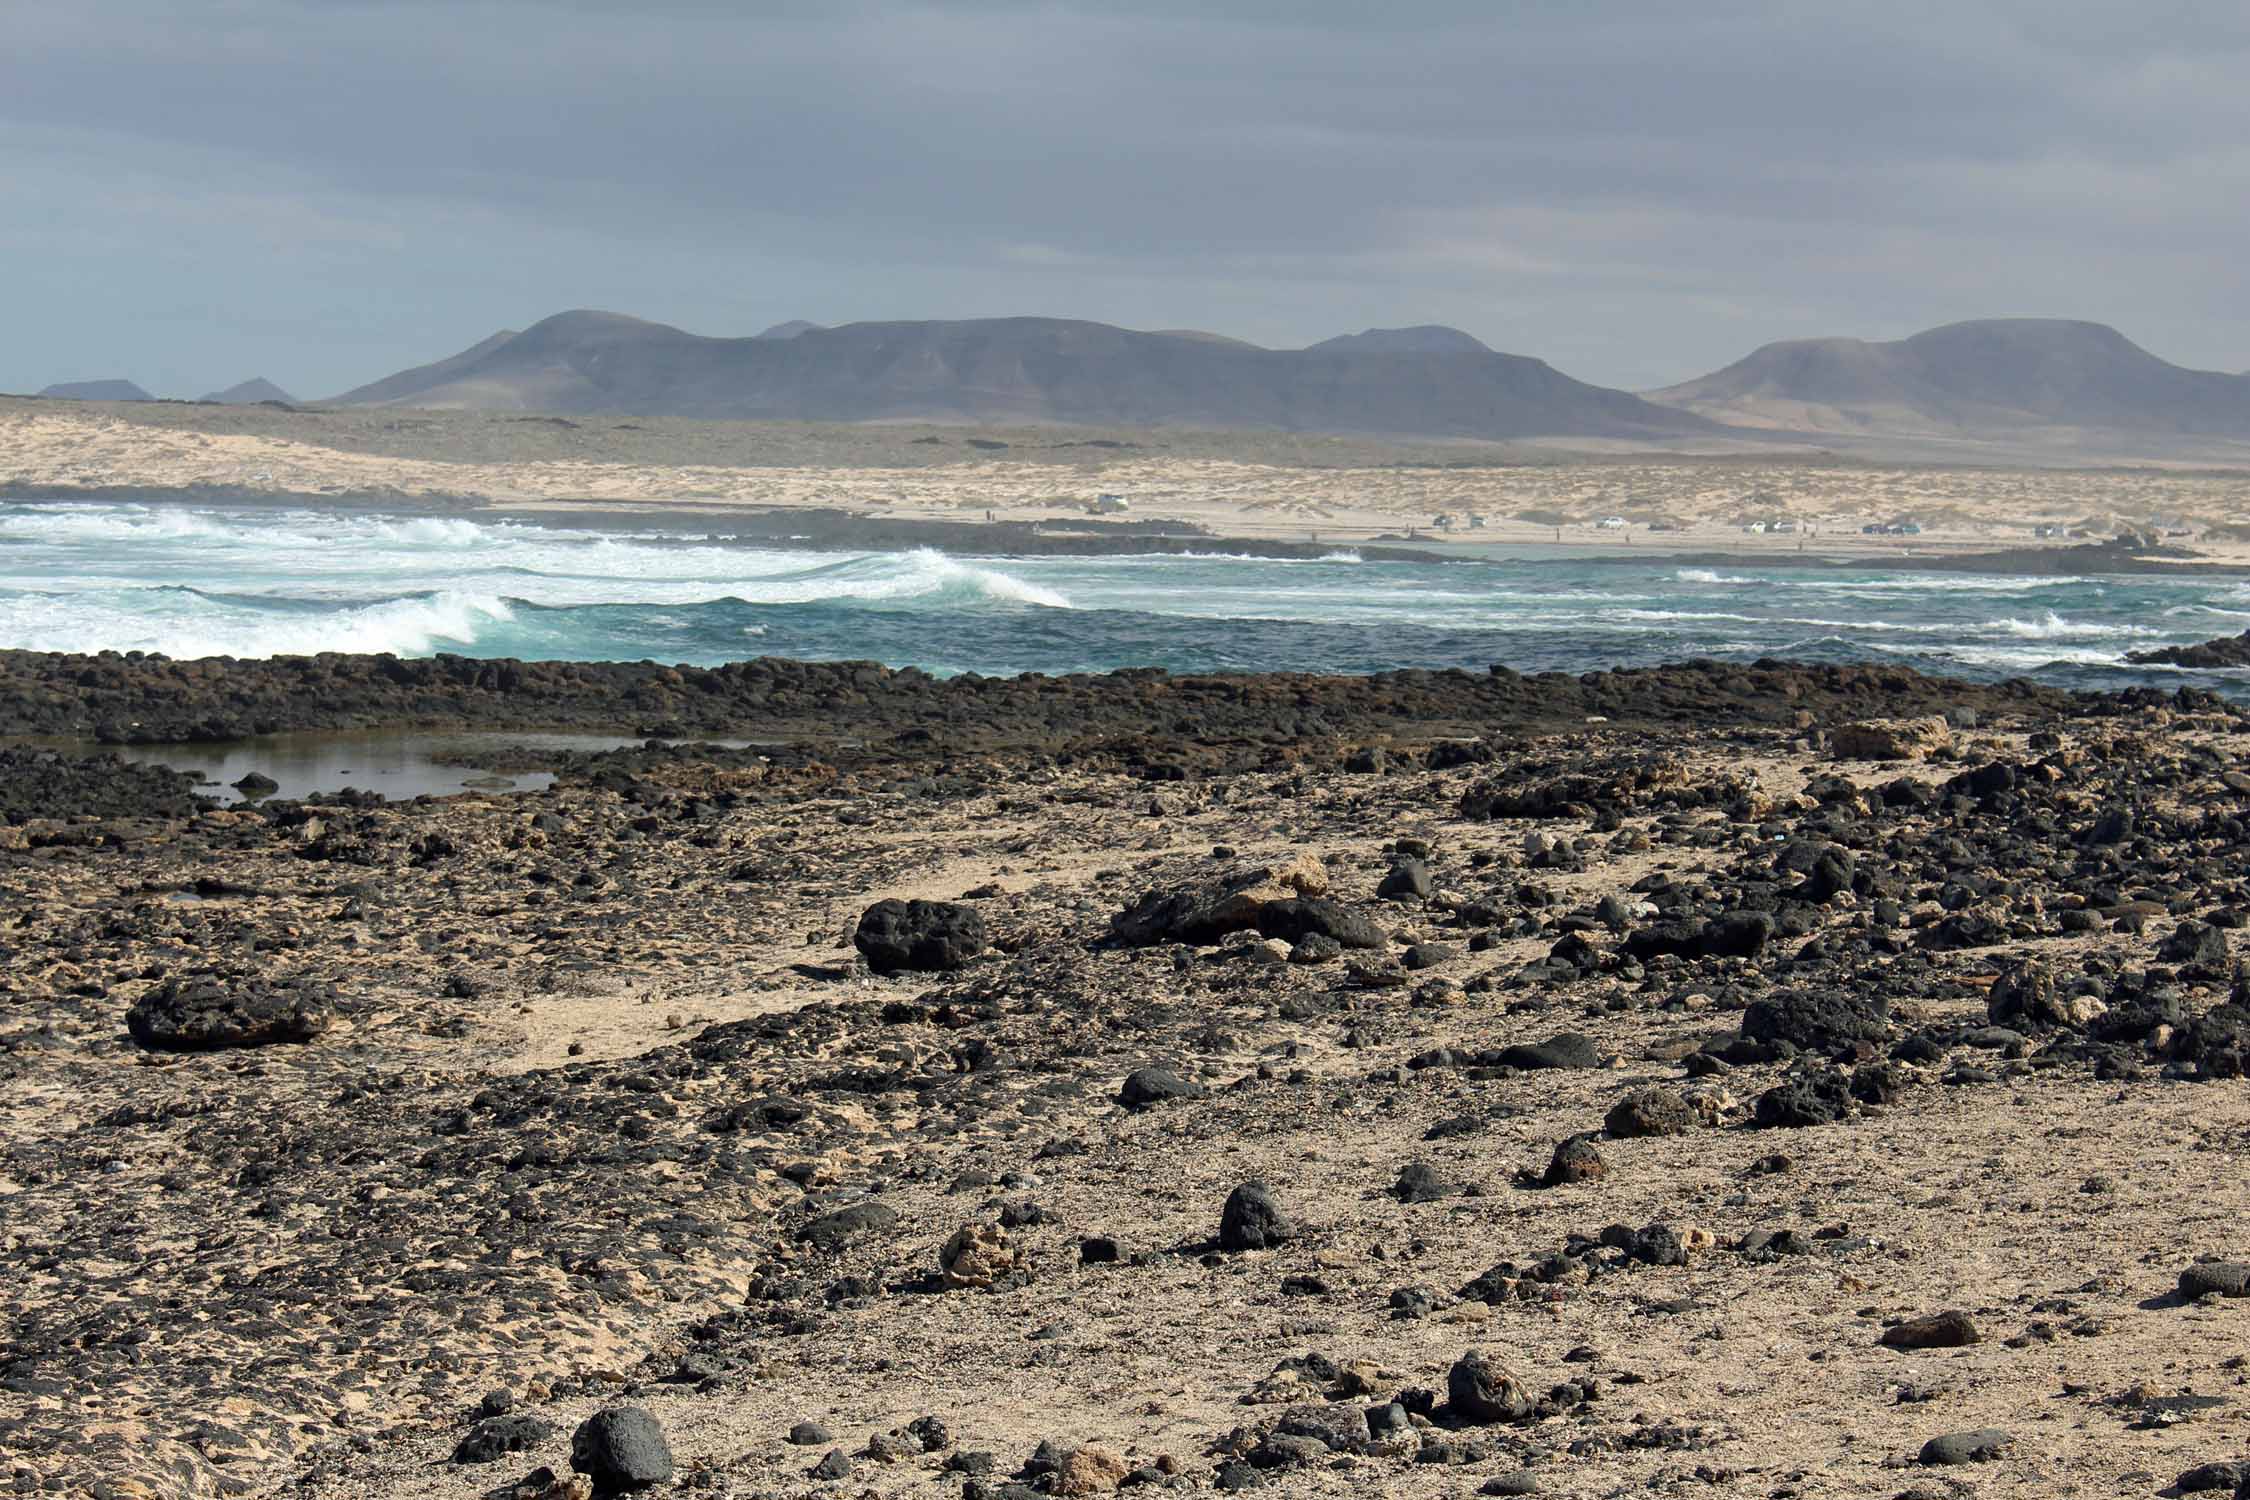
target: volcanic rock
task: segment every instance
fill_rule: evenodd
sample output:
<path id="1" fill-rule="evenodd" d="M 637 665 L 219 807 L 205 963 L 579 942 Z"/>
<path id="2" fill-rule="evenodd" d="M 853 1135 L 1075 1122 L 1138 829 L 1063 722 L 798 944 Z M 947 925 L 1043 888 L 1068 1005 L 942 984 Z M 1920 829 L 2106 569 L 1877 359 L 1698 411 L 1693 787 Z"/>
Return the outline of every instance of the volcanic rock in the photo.
<path id="1" fill-rule="evenodd" d="M 1219 1244 L 1222 1249 L 1235 1252 L 1269 1249 L 1295 1238 L 1298 1231 L 1276 1202 L 1269 1188 L 1263 1182 L 1250 1182 L 1237 1187 L 1229 1196 L 1223 1208 L 1219 1233 Z"/>
<path id="2" fill-rule="evenodd" d="M 1882 1346 L 1900 1350 L 1920 1350 L 1962 1347 L 1980 1342 L 1979 1332 L 1967 1313 L 1956 1310 L 1949 1310 L 1895 1325 L 1885 1330 L 1878 1340 Z"/>
<path id="3" fill-rule="evenodd" d="M 959 969 L 986 947 L 988 939 L 985 921 L 975 909 L 960 903 L 888 899 L 872 905 L 860 916 L 853 943 L 875 973 L 885 975 L 903 972 L 947 972 Z"/>
<path id="4" fill-rule="evenodd" d="M 1995 1459 L 2003 1455 L 2013 1442 L 2012 1436 L 2004 1431 L 1990 1428 L 1945 1434 L 1928 1440 L 1919 1451 L 1919 1463 L 1935 1466 L 1952 1466 Z"/>
<path id="5" fill-rule="evenodd" d="M 2179 1279 L 2179 1291 L 2182 1296 L 2191 1299 L 2209 1295 L 2227 1298 L 2250 1297 L 2250 1263 L 2230 1261 L 2200 1261 L 2181 1271 Z"/>
<path id="6" fill-rule="evenodd" d="M 602 1409 L 582 1423 L 572 1438 L 572 1470 L 591 1478 L 597 1495 L 604 1496 L 650 1488 L 673 1477 L 674 1462 L 664 1428 L 645 1408 L 627 1406 Z"/>
<path id="7" fill-rule="evenodd" d="M 1941 716 L 1908 720 L 1875 720 L 1842 725 L 1830 731 L 1829 748 L 1835 758 L 1844 760 L 1921 761 L 1952 746 L 1952 729 Z"/>
<path id="8" fill-rule="evenodd" d="M 127 1011 L 127 1028 L 134 1040 L 146 1048 L 182 1051 L 256 1047 L 278 1043 L 310 1041 L 325 1033 L 335 1021 L 335 989 L 318 981 L 277 981 L 203 973 L 167 979 Z"/>
<path id="9" fill-rule="evenodd" d="M 1121 1086 L 1117 1101 L 1126 1109 L 1137 1112 L 1171 1101 L 1200 1099 L 1207 1096 L 1208 1090 L 1200 1084 L 1184 1079 L 1169 1068 L 1152 1066 L 1139 1069 L 1128 1075 Z"/>
<path id="10" fill-rule="evenodd" d="M 1011 1247 L 1005 1230 L 997 1225 L 967 1224 L 957 1229 L 940 1250 L 939 1261 L 944 1284 L 951 1288 L 989 1288 L 999 1279 L 1018 1269 L 1024 1261 L 1022 1252 Z"/>
<path id="11" fill-rule="evenodd" d="M 1483 1425 L 1519 1421 L 1531 1413 L 1532 1399 L 1514 1374 L 1489 1353 L 1472 1349 L 1450 1367 L 1447 1382 L 1447 1397 L 1450 1409 L 1465 1421 Z"/>
<path id="12" fill-rule="evenodd" d="M 1669 1088 L 1654 1087 L 1638 1091 L 1612 1106 L 1605 1119 L 1605 1128 L 1610 1137 L 1622 1139 L 1680 1135 L 1685 1133 L 1696 1123 L 1696 1113 L 1681 1095 Z"/>
<path id="13" fill-rule="evenodd" d="M 1548 1166 L 1541 1180 L 1542 1185 L 1551 1187 L 1602 1180 L 1607 1174 L 1606 1163 L 1596 1148 L 1590 1135 L 1577 1135 L 1558 1143 L 1553 1152 Z"/>

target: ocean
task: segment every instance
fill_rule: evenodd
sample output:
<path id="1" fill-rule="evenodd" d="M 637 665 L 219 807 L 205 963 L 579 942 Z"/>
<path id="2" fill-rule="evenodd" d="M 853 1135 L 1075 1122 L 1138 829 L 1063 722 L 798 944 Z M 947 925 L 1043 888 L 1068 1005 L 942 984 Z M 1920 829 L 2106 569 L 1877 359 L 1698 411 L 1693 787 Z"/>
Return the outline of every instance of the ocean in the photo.
<path id="1" fill-rule="evenodd" d="M 1215 555 L 992 559 L 914 552 L 814 552 L 503 520 L 150 505 L 21 503 L 0 506 L 0 646 L 55 651 L 144 650 L 180 658 L 350 651 L 709 664 L 757 656 L 873 660 L 945 674 L 1067 673 L 1153 665 L 1177 672 L 1277 670 L 1358 673 L 1405 667 L 1581 671 L 1692 658 L 1891 662 L 1976 679 L 2022 676 L 2061 686 L 2245 685 L 2238 675 L 2130 666 L 2126 651 L 2238 633 L 2250 625 L 2250 577 L 2007 577 L 1889 567 L 1696 567 L 1653 553 L 1621 563 L 1548 553 L 1437 563 L 1372 562 L 1347 549 L 1307 562 Z"/>

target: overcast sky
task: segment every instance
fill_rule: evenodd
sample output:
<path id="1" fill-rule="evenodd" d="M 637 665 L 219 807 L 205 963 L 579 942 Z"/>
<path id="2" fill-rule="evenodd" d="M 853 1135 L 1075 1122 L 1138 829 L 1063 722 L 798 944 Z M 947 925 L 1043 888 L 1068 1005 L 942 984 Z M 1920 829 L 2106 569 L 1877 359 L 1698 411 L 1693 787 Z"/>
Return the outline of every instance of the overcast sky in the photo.
<path id="1" fill-rule="evenodd" d="M 771 323 L 1049 313 L 1147 328 L 1201 327 L 1283 347 L 1369 326 L 1446 322 L 1585 379 L 1639 389 L 1702 374 L 1771 339 L 1838 333 L 1885 339 L 1967 316 L 2074 316 L 2112 323 L 2163 357 L 2206 368 L 2250 369 L 2250 8 L 2231 0 L 1138 0 L 1054 4 L 1017 0 L 506 0 L 0 0 L 1 390 L 124 375 L 163 395 L 193 395 L 258 373 L 317 398 L 573 306 L 625 311 L 707 333 L 751 333 Z"/>

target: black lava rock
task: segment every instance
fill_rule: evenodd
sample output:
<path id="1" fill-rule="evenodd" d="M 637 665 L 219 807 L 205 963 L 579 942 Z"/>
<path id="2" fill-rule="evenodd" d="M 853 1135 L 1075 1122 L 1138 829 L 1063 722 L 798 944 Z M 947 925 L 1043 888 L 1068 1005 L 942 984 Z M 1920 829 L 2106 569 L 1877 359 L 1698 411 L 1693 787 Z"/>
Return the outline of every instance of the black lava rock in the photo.
<path id="1" fill-rule="evenodd" d="M 278 981 L 202 973 L 168 978 L 127 1012 L 127 1028 L 133 1039 L 145 1048 L 183 1051 L 249 1047 L 309 1041 L 327 1032 L 335 1017 L 335 990 L 327 983 Z"/>
<path id="2" fill-rule="evenodd" d="M 479 1422 L 461 1439 L 452 1456 L 452 1461 L 458 1464 L 493 1462 L 507 1455 L 528 1450 L 555 1436 L 560 1430 L 553 1424 L 529 1415 L 491 1416 Z"/>
<path id="3" fill-rule="evenodd" d="M 1123 1081 L 1118 1097 L 1118 1103 L 1127 1109 L 1138 1112 L 1168 1101 L 1199 1099 L 1206 1096 L 1207 1091 L 1202 1085 L 1183 1079 L 1171 1069 L 1153 1066 L 1136 1070 Z"/>
<path id="4" fill-rule="evenodd" d="M 572 1439 L 572 1469 L 591 1478 L 597 1495 L 610 1495 L 644 1489 L 670 1479 L 674 1471 L 673 1457 L 663 1427 L 652 1414 L 640 1407 L 612 1407 L 599 1411 L 580 1425 Z"/>
<path id="5" fill-rule="evenodd" d="M 1854 1104 L 1848 1076 L 1833 1069 L 1792 1073 L 1757 1099 L 1752 1123 L 1755 1128 L 1798 1128 L 1835 1123 L 1851 1116 Z"/>
<path id="6" fill-rule="evenodd" d="M 823 1250 L 837 1249 L 854 1239 L 891 1229 L 899 1223 L 901 1215 L 887 1204 L 871 1199 L 837 1209 L 809 1222 L 798 1231 L 797 1238 Z"/>
<path id="7" fill-rule="evenodd" d="M 1600 1066 L 1600 1053 L 1592 1038 L 1580 1033 L 1561 1033 L 1541 1043 L 1511 1045 L 1501 1051 L 1498 1061 L 1500 1065 L 1526 1070 L 1557 1069 L 1586 1069 Z"/>
<path id="8" fill-rule="evenodd" d="M 1376 889 L 1378 898 L 1400 900 L 1416 900 L 1428 897 L 1433 889 L 1433 881 L 1427 865 L 1418 858 L 1406 857 L 1398 860 Z"/>
<path id="9" fill-rule="evenodd" d="M 1418 1203 L 1434 1201 L 1451 1196 L 1459 1191 L 1458 1186 L 1444 1178 L 1428 1163 L 1412 1163 L 1403 1168 L 1391 1191 L 1394 1198 L 1403 1203 Z"/>
<path id="10" fill-rule="evenodd" d="M 942 972 L 958 970 L 987 946 L 988 934 L 982 915 L 972 908 L 958 903 L 917 900 L 905 902 L 894 900 L 880 901 L 862 913 L 853 941 L 875 973 Z"/>
<path id="11" fill-rule="evenodd" d="M 1275 1201 L 1269 1188 L 1261 1182 L 1250 1182 L 1240 1186 L 1231 1193 L 1223 1208 L 1219 1236 L 1220 1248 L 1234 1252 L 1250 1251 L 1271 1248 L 1295 1238 L 1296 1228 Z"/>
<path id="12" fill-rule="evenodd" d="M 1482 1351 L 1472 1350 L 1455 1362 L 1448 1372 L 1447 1392 L 1450 1409 L 1464 1421 L 1481 1425 L 1522 1420 L 1532 1409 L 1531 1398 L 1516 1376 L 1494 1357 Z"/>

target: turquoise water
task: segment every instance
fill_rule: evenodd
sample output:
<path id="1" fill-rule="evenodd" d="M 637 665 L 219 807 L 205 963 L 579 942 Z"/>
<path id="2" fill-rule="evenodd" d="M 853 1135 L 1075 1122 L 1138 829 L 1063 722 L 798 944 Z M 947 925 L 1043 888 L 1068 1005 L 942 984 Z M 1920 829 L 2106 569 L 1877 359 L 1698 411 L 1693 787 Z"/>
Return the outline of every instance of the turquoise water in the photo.
<path id="1" fill-rule="evenodd" d="M 1701 657 L 1884 661 L 1977 678 L 2023 675 L 2069 687 L 2195 681 L 2230 687 L 2230 675 L 2127 667 L 2124 651 L 2238 633 L 2250 626 L 2250 578 L 1994 577 L 1900 569 L 1697 568 L 1654 556 L 1624 564 L 1551 557 L 1423 564 L 1361 561 L 1349 551 L 1304 563 L 1218 556 L 988 560 L 921 551 L 875 554 L 805 552 L 488 520 L 175 507 L 29 503 L 0 506 L 0 646 L 76 652 L 140 649 L 182 658 L 347 651 L 710 664 L 760 655 L 870 659 L 946 673 L 1070 672 L 1153 665 L 1170 669 L 1364 672 L 1403 666 L 1582 670 Z"/>

